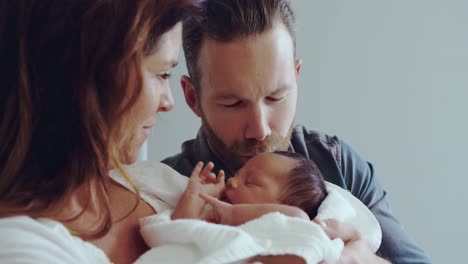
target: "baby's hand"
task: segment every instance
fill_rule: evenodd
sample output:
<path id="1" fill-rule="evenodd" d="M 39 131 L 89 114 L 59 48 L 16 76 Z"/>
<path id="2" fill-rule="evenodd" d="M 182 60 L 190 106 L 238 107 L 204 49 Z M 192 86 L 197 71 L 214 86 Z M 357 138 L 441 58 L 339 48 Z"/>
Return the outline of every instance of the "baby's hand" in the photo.
<path id="1" fill-rule="evenodd" d="M 212 196 L 216 197 L 220 197 L 221 194 L 225 187 L 224 179 L 225 175 L 223 170 L 220 170 L 217 177 L 212 171 L 214 167 L 214 163 L 210 162 L 203 168 L 203 162 L 199 162 L 194 169 L 191 175 L 187 189 L 188 189 L 197 193 L 203 193 Z"/>
<path id="2" fill-rule="evenodd" d="M 207 195 L 203 193 L 200 193 L 200 197 L 213 207 L 210 211 L 206 211 L 202 214 L 201 219 L 211 223 L 229 225 L 234 225 L 233 218 L 233 208 L 231 204 L 224 202 L 219 200 L 214 197 Z"/>

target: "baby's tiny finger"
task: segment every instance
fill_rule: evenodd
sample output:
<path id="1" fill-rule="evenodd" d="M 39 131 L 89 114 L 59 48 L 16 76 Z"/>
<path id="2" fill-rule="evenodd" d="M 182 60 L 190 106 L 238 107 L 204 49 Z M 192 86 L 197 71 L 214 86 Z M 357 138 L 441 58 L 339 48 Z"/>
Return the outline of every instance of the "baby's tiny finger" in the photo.
<path id="1" fill-rule="evenodd" d="M 209 178 L 210 182 L 216 182 L 216 176 L 212 171 L 209 175 Z"/>
<path id="2" fill-rule="evenodd" d="M 214 167 L 214 164 L 212 162 L 208 162 L 206 166 L 203 169 L 201 173 L 201 175 L 206 176 L 208 176 L 210 172 L 211 172 Z"/>
<path id="3" fill-rule="evenodd" d="M 193 170 L 192 175 L 192 176 L 196 174 L 200 174 L 200 172 L 203 166 L 203 162 L 199 161 L 201 162 L 198 162 Z"/>
<path id="4" fill-rule="evenodd" d="M 213 206 L 215 206 L 217 204 L 218 200 L 212 196 L 209 195 L 204 193 L 200 193 L 199 195 L 204 201 Z"/>
<path id="5" fill-rule="evenodd" d="M 219 183 L 224 182 L 225 178 L 225 174 L 224 170 L 220 170 L 218 174 L 217 181 Z"/>

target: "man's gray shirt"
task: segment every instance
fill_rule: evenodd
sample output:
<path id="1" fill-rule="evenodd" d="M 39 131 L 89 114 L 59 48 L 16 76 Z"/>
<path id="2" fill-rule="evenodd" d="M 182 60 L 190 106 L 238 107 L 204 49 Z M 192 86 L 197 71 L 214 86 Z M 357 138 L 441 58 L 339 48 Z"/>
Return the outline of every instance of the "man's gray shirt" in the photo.
<path id="1" fill-rule="evenodd" d="M 364 160 L 345 143 L 337 138 L 313 131 L 308 131 L 305 127 L 297 125 L 293 131 L 289 150 L 301 154 L 315 162 L 319 168 L 325 180 L 348 190 L 371 210 L 380 224 L 383 233 L 381 246 L 378 251 L 379 255 L 395 264 L 414 263 L 422 264 L 427 263 L 432 263 L 430 259 L 426 254 L 416 243 L 392 214 L 386 191 L 382 188 L 374 174 L 373 166 Z M 190 176 L 198 161 L 208 162 L 212 161 L 215 165 L 215 170 L 224 169 L 226 174 L 226 179 L 232 177 L 235 172 L 228 171 L 223 163 L 211 151 L 201 130 L 195 139 L 184 142 L 182 146 L 182 152 L 172 157 L 167 158 L 161 162 L 170 166 L 183 175 Z"/>

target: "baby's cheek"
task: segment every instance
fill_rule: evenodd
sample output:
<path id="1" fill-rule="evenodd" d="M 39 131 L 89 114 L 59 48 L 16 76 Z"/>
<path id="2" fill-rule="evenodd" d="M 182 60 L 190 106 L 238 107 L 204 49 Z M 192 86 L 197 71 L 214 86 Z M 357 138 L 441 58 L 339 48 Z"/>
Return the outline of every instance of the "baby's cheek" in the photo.
<path id="1" fill-rule="evenodd" d="M 253 193 L 246 193 L 239 198 L 242 199 L 242 203 L 250 204 L 263 203 L 265 202 L 263 200 L 261 194 Z"/>
<path id="2" fill-rule="evenodd" d="M 250 195 L 247 193 L 240 191 L 242 190 L 237 189 L 232 193 L 231 198 L 232 205 L 233 204 L 242 204 L 251 203 Z"/>

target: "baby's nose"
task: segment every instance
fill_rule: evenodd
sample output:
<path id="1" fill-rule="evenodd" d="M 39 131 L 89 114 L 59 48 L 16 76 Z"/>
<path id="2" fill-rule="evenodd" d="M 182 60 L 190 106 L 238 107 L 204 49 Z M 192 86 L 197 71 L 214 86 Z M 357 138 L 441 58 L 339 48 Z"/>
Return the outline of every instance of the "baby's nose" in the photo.
<path id="1" fill-rule="evenodd" d="M 237 188 L 237 180 L 236 182 L 235 178 L 230 178 L 227 182 L 227 187 L 233 189 L 233 188 Z"/>

